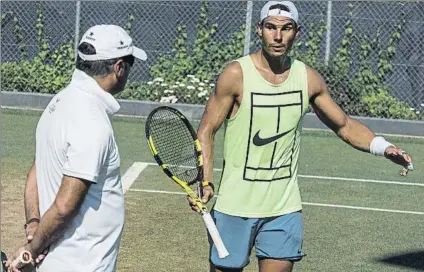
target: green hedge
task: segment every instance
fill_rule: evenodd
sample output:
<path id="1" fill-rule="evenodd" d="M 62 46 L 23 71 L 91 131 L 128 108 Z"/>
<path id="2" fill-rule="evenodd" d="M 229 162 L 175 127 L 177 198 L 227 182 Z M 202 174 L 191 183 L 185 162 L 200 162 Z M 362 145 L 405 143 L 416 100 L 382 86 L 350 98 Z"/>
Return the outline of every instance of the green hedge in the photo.
<path id="1" fill-rule="evenodd" d="M 397 43 L 401 37 L 404 21 L 395 26 L 388 43 L 381 42 L 379 28 L 373 38 L 353 33 L 352 22 L 348 20 L 345 26 L 345 35 L 337 50 L 327 66 L 319 59 L 320 45 L 326 29 L 324 20 L 307 26 L 308 33 L 294 45 L 291 55 L 313 67 L 322 74 L 328 85 L 333 98 L 348 114 L 373 117 L 423 120 L 422 110 L 410 109 L 405 103 L 390 95 L 390 86 L 384 83 L 393 70 L 391 62 L 395 56 Z M 208 21 L 208 2 L 204 1 L 197 24 L 197 34 L 194 43 L 187 40 L 187 27 L 181 24 L 176 28 L 177 33 L 171 52 L 159 55 L 156 62 L 150 68 L 151 80 L 146 82 L 130 82 L 118 98 L 176 103 L 188 103 L 205 104 L 214 87 L 217 76 L 230 61 L 243 55 L 245 24 L 238 31 L 230 34 L 225 42 L 216 39 L 218 25 Z M 34 59 L 28 60 L 23 46 L 19 46 L 22 61 L 1 63 L 2 90 L 7 91 L 27 91 L 43 93 L 54 93 L 68 85 L 74 66 L 74 57 L 73 44 L 71 39 L 54 51 L 50 49 L 44 34 L 44 16 L 39 10 L 35 27 L 37 31 L 40 51 Z M 23 37 L 18 20 L 14 14 L 9 12 L 2 15 L 2 23 L 11 18 L 14 23 L 17 40 L 22 45 Z M 130 33 L 135 15 L 129 14 L 125 29 Z M 378 57 L 377 63 L 370 61 L 370 55 Z M 359 63 L 359 67 L 352 68 L 353 59 Z M 351 52 L 354 47 L 360 54 L 352 56 Z M 260 45 L 258 39 L 251 43 L 252 47 Z"/>

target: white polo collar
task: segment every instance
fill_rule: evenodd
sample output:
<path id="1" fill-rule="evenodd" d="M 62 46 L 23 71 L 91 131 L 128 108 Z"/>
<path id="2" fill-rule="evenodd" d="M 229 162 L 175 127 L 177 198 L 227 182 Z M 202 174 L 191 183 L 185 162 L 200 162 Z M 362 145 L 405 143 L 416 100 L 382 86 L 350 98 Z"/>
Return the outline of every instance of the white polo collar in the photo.
<path id="1" fill-rule="evenodd" d="M 120 109 L 120 105 L 114 97 L 99 86 L 95 79 L 91 77 L 84 72 L 78 69 L 75 69 L 72 76 L 71 83 L 69 84 L 73 85 L 80 90 L 94 95 L 102 101 L 108 114 L 114 114 Z"/>

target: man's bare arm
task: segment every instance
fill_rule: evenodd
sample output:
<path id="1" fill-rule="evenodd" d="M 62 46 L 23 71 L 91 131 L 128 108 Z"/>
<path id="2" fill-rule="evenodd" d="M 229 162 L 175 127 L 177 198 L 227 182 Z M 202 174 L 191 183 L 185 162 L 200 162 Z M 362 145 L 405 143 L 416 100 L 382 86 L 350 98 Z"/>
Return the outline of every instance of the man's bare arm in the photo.
<path id="1" fill-rule="evenodd" d="M 351 118 L 343 112 L 341 108 L 332 100 L 327 86 L 321 76 L 316 71 L 311 68 L 308 68 L 308 84 L 311 104 L 317 116 L 344 141 L 357 149 L 366 152 L 370 152 L 370 144 L 375 135 L 367 126 L 356 120 Z"/>
<path id="2" fill-rule="evenodd" d="M 212 181 L 213 177 L 213 143 L 215 134 L 224 121 L 226 117 L 229 113 L 237 97 L 239 88 L 242 86 L 242 71 L 238 62 L 233 62 L 226 67 L 218 79 L 215 90 L 211 95 L 205 109 L 197 134 L 202 147 L 204 162 L 204 180 Z"/>
<path id="3" fill-rule="evenodd" d="M 36 166 L 35 161 L 27 174 L 27 180 L 24 193 L 24 202 L 26 221 L 27 224 L 25 229 L 26 233 L 27 241 L 30 242 L 33 238 L 33 236 L 38 226 L 38 222 L 39 221 L 35 220 L 40 218 L 39 203 L 38 189 L 36 177 Z"/>
<path id="4" fill-rule="evenodd" d="M 38 191 L 37 183 L 36 178 L 36 172 L 35 159 L 34 162 L 32 166 L 29 170 L 27 174 L 27 180 L 24 193 L 24 200 L 26 220 L 27 221 L 32 218 L 40 218 L 39 206 Z"/>
<path id="5" fill-rule="evenodd" d="M 329 93 L 328 88 L 321 76 L 312 68 L 308 68 L 308 81 L 309 93 L 311 104 L 318 117 L 344 141 L 353 147 L 359 150 L 381 156 L 384 156 L 393 162 L 404 167 L 401 171 L 401 175 L 405 176 L 409 170 L 413 170 L 412 158 L 402 149 L 393 145 L 380 136 L 378 137 L 366 126 L 360 122 L 351 118 L 344 113 L 341 109 L 332 99 Z"/>
<path id="6" fill-rule="evenodd" d="M 58 239 L 62 234 L 67 225 L 75 215 L 79 209 L 88 191 L 91 182 L 68 176 L 64 176 L 62 182 L 55 200 L 51 207 L 46 212 L 41 219 L 32 241 L 25 247 L 35 256 L 37 256 L 45 249 Z"/>

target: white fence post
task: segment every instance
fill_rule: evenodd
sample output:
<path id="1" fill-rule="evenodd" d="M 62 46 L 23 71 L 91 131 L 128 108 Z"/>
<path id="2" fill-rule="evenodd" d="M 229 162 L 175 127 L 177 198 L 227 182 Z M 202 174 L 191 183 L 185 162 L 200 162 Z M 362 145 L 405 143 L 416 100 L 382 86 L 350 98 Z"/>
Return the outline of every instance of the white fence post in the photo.
<path id="1" fill-rule="evenodd" d="M 246 21 L 245 37 L 244 48 L 244 56 L 249 54 L 250 50 L 250 37 L 251 31 L 252 15 L 253 1 L 247 1 Z"/>
<path id="2" fill-rule="evenodd" d="M 80 1 L 76 1 L 76 9 L 75 26 L 75 33 L 74 46 L 75 62 L 77 58 L 77 53 L 79 41 L 80 23 L 80 9 L 81 3 Z"/>
<path id="3" fill-rule="evenodd" d="M 325 65 L 328 66 L 329 58 L 330 58 L 331 40 L 331 31 L 332 13 L 332 1 L 328 1 L 327 12 L 327 21 L 326 40 L 325 59 Z"/>

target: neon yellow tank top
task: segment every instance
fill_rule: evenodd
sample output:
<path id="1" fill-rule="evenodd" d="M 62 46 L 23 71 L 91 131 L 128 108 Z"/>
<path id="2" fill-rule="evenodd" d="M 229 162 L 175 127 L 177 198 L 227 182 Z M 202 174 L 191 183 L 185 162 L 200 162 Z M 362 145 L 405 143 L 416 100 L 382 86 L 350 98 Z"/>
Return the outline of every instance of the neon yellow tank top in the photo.
<path id="1" fill-rule="evenodd" d="M 256 69 L 250 57 L 246 56 L 235 60 L 240 63 L 243 74 L 243 98 L 237 113 L 226 121 L 224 147 L 224 166 L 217 200 L 214 208 L 218 211 L 231 215 L 245 217 L 263 217 L 276 216 L 301 210 L 302 206 L 297 177 L 299 150 L 302 118 L 307 111 L 309 104 L 306 69 L 304 63 L 296 60 L 292 61 L 289 77 L 281 84 L 273 84 L 265 80 Z"/>

